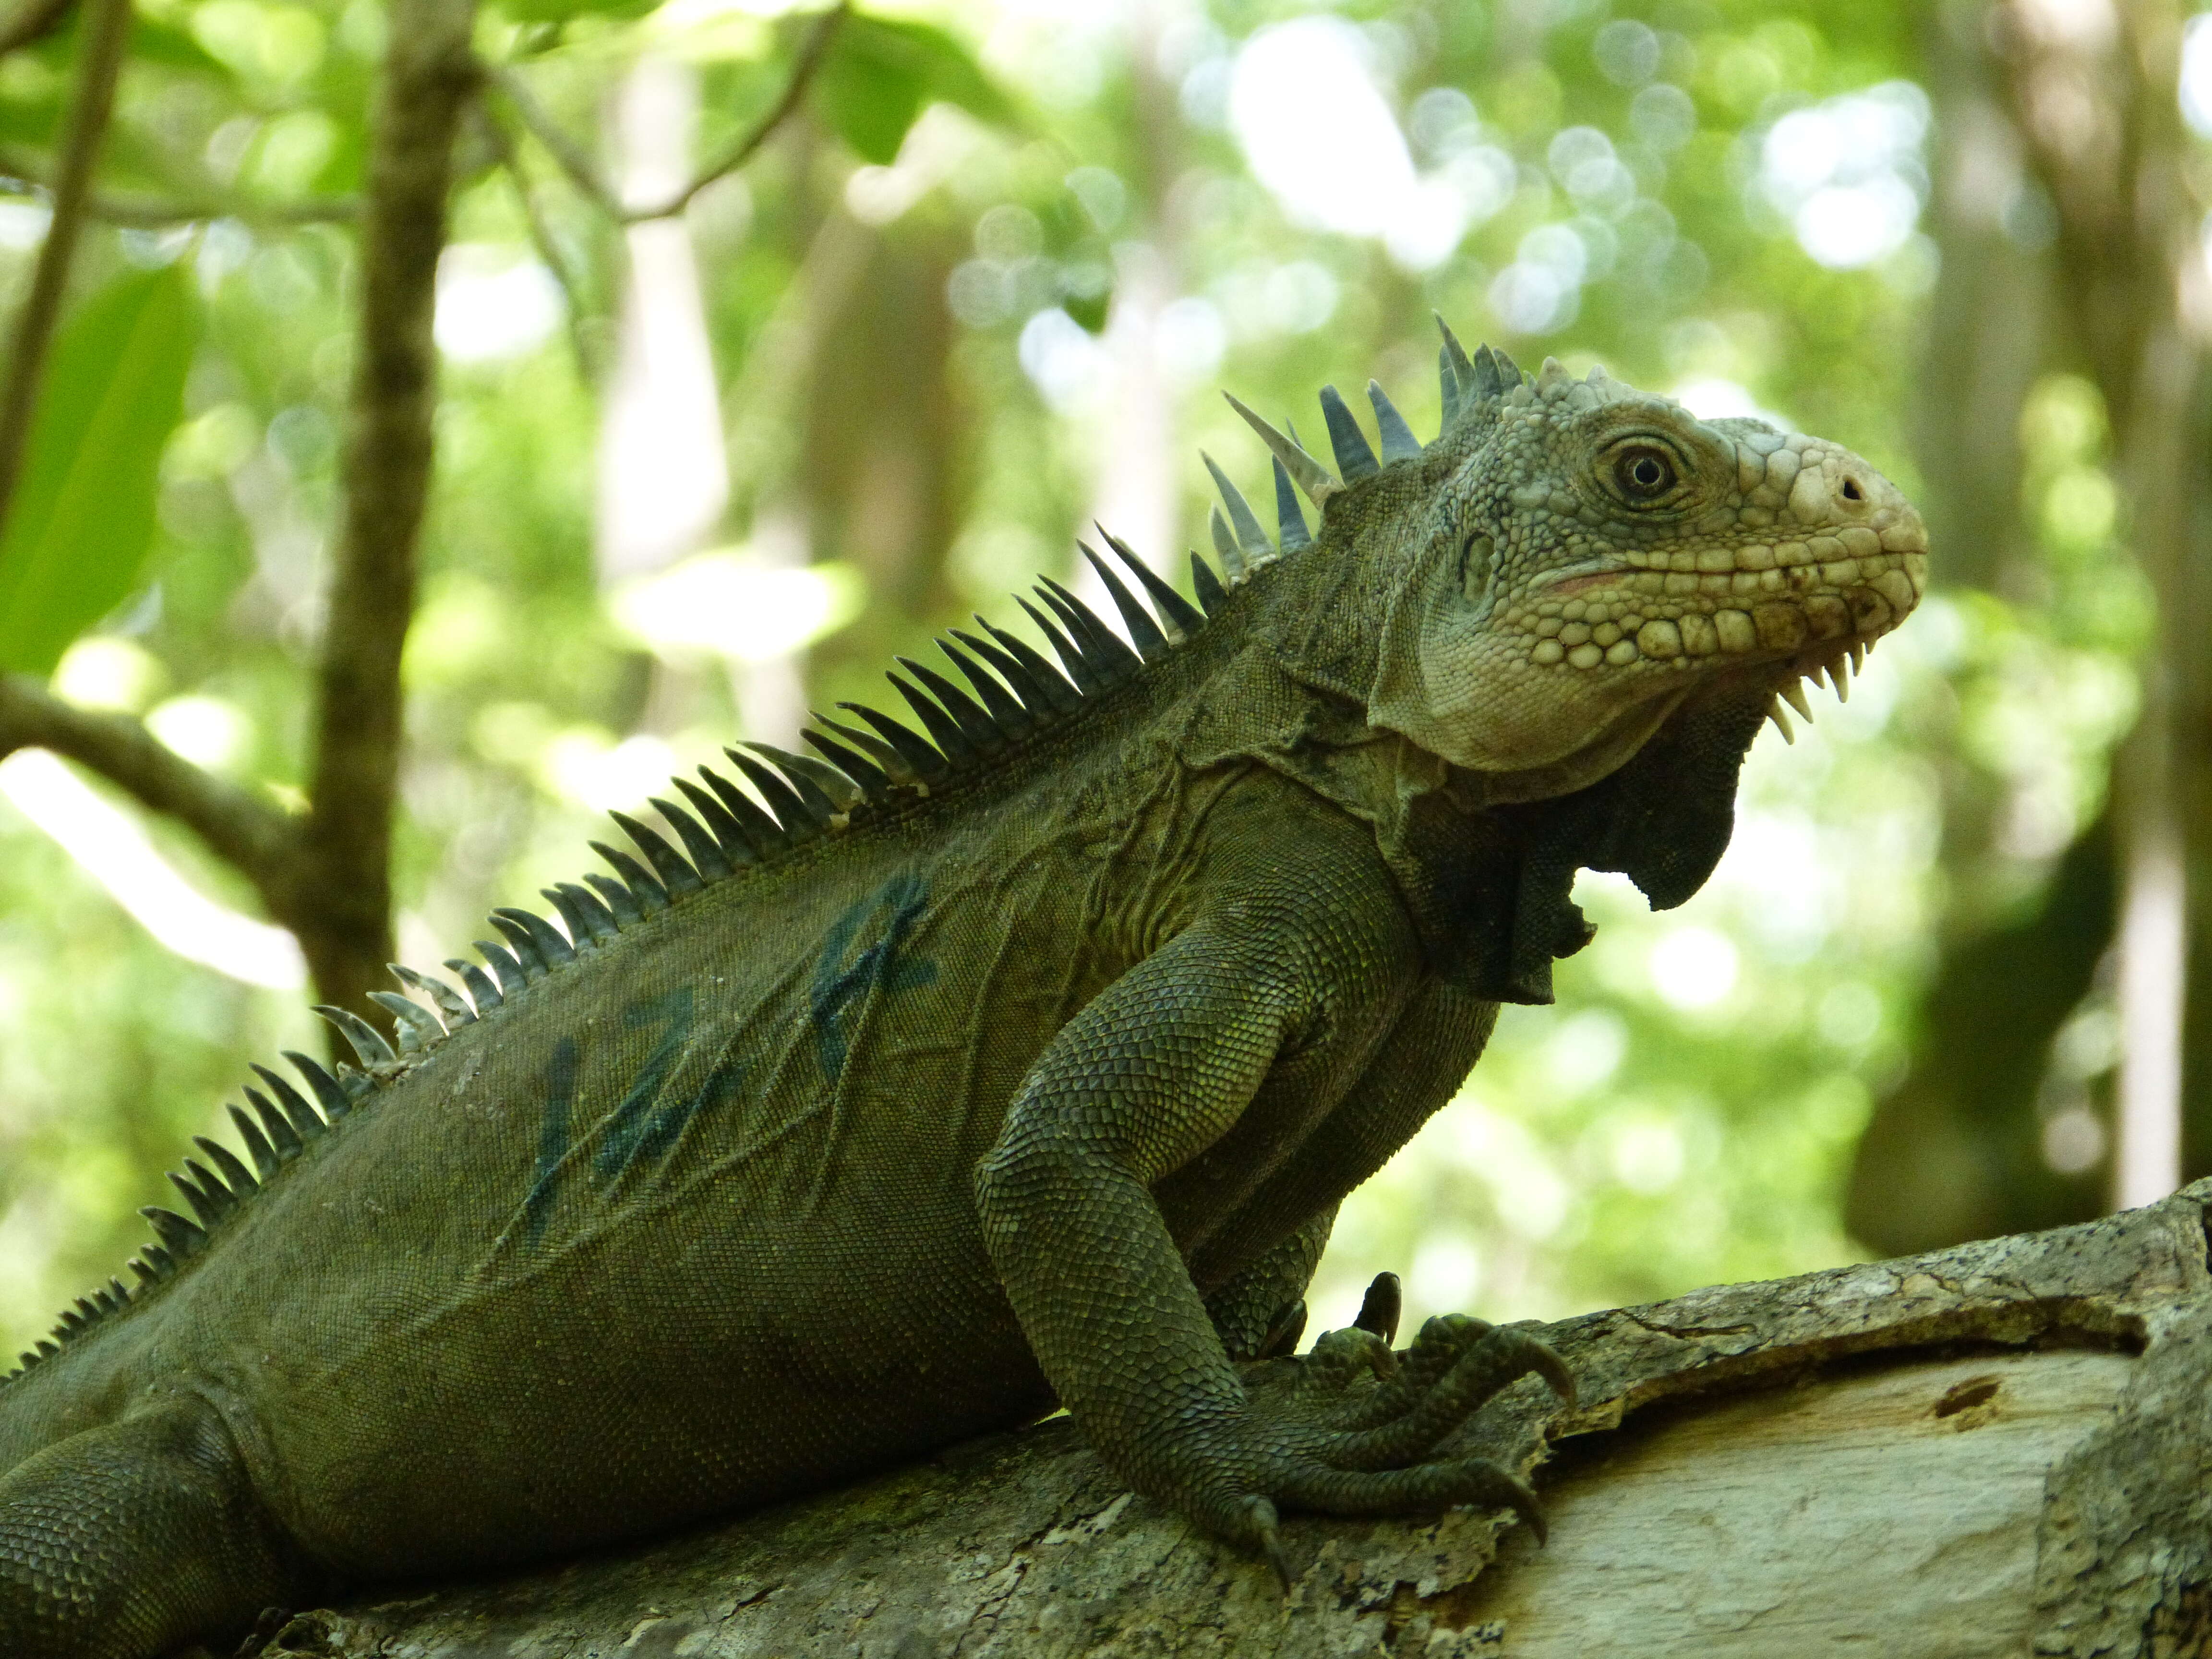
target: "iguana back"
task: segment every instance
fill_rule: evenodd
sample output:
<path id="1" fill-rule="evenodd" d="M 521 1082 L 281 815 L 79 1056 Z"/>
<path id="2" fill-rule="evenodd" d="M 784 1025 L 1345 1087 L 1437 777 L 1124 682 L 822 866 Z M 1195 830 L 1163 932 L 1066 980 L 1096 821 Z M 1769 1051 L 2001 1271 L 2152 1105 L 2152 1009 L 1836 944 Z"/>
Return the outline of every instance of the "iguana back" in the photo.
<path id="1" fill-rule="evenodd" d="M 85 1420 L 88 1395 L 119 1402 L 177 1384 L 242 1403 L 232 1431 L 266 1490 L 301 1493 L 279 1518 L 313 1557 L 350 1575 L 380 1576 L 540 1553 L 805 1488 L 1051 1407 L 1051 1396 L 1004 1305 L 975 1219 L 972 1179 L 1030 1061 L 1069 1016 L 1135 960 L 1195 872 L 1167 858 L 1137 887 L 1120 878 L 1130 840 L 1162 842 L 1242 773 L 1193 789 L 1176 775 L 1151 708 L 1203 665 L 1105 688 L 1047 737 L 773 858 L 738 868 L 578 949 L 473 1020 L 388 1063 L 365 1054 L 374 1083 L 306 1154 L 280 1165 L 171 1279 L 31 1370 L 0 1397 L 0 1468 Z M 927 1370 L 957 1351 L 983 1375 L 932 1412 L 909 1408 Z M 392 1487 L 388 1473 L 436 1445 L 437 1476 Z M 643 896 L 659 881 L 632 866 L 629 887 Z"/>

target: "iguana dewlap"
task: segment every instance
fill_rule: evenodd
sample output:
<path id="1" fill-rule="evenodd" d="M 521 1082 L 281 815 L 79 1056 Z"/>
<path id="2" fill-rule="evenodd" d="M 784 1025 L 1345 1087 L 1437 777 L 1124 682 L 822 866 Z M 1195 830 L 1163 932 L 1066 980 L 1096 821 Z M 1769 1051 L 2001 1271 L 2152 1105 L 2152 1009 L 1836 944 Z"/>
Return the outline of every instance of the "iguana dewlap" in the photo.
<path id="1" fill-rule="evenodd" d="M 396 1046 L 342 1013 L 365 1068 L 259 1070 L 231 1150 L 208 1139 L 179 1181 L 196 1218 L 149 1211 L 161 1242 L 77 1309 L 0 1391 L 0 1652 L 17 1659 L 145 1659 L 347 1583 L 454 1571 L 568 1552 L 825 1486 L 1066 1404 L 1107 1464 L 1143 1492 L 1224 1536 L 1271 1550 L 1279 1508 L 1362 1514 L 1532 1501 L 1490 1463 L 1431 1455 L 1484 1396 L 1533 1370 L 1564 1388 L 1558 1361 L 1524 1333 L 1438 1319 L 1382 1387 L 1306 1389 L 1291 1416 L 1249 1408 L 1234 1362 L 1289 1346 L 1336 1206 L 1453 1095 L 1504 1000 L 1547 1000 L 1551 963 L 1589 936 L 1567 894 L 1578 866 L 1626 870 L 1660 905 L 1694 892 L 1727 843 L 1737 767 L 1761 720 L 1903 619 L 1925 580 L 1921 523 L 1887 482 L 1845 450 L 1546 367 L 1531 378 L 1486 348 L 1470 362 L 1446 336 L 1443 434 L 1424 448 L 1376 388 L 1379 460 L 1333 389 L 1322 395 L 1339 477 L 1274 431 L 1279 544 L 1230 486 L 1194 609 L 1116 546 L 1151 608 L 1099 563 L 1136 649 L 1055 587 L 1030 613 L 1062 666 L 996 628 L 945 647 L 966 689 L 914 662 L 900 684 L 927 737 L 865 708 L 811 738 L 826 759 L 732 751 L 750 791 L 714 776 L 659 808 L 676 841 L 623 819 L 643 859 L 603 848 L 616 874 L 548 893 L 564 925 L 512 909 L 454 986 L 402 969 Z M 1378 1308 L 1307 1362 L 1332 1386 L 1386 1354 L 1393 1313 Z M 1291 484 L 1322 507 L 1311 535 Z"/>

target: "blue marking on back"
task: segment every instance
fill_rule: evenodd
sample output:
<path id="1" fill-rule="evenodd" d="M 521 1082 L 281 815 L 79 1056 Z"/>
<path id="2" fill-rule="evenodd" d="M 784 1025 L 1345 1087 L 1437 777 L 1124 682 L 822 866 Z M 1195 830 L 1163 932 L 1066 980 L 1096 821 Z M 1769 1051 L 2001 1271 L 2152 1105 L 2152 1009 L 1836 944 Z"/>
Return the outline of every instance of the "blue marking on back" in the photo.
<path id="1" fill-rule="evenodd" d="M 908 872 L 896 876 L 874 896 L 848 908 L 830 928 L 813 978 L 811 1001 L 819 1062 L 833 1087 L 840 1080 L 849 1049 L 848 1017 L 878 988 L 888 994 L 932 984 L 939 977 L 936 963 L 923 958 L 901 957 L 906 935 L 926 906 L 926 886 L 920 877 Z M 860 951 L 848 966 L 841 965 L 857 933 L 880 912 L 888 908 L 890 915 L 882 938 Z"/>
<path id="2" fill-rule="evenodd" d="M 651 1163 L 662 1158 L 677 1143 L 693 1118 L 733 1098 L 742 1089 L 750 1069 L 744 1061 L 732 1055 L 720 1060 L 689 1098 L 672 1103 L 655 1115 L 639 1136 L 633 1160 Z"/>
<path id="3" fill-rule="evenodd" d="M 623 1024 L 632 1030 L 662 1024 L 665 1028 L 634 1083 L 610 1119 L 605 1137 L 592 1158 L 594 1171 L 605 1182 L 617 1179 L 627 1170 L 654 1129 L 646 1117 L 691 1034 L 696 1003 L 690 987 L 682 987 L 659 996 L 634 1003 L 623 1010 Z M 664 1146 L 673 1136 L 663 1136 Z"/>
<path id="4" fill-rule="evenodd" d="M 541 1238 L 550 1217 L 556 1181 L 570 1146 L 571 1115 L 580 1070 L 580 1051 L 574 1037 L 563 1036 L 556 1043 L 546 1073 L 547 1093 L 533 1184 L 525 1200 L 527 1236 L 533 1244 Z"/>
<path id="5" fill-rule="evenodd" d="M 731 1054 L 719 1060 L 693 1091 L 655 1109 L 672 1071 L 679 1064 L 695 1024 L 695 998 L 690 987 L 633 1003 L 623 1011 L 623 1024 L 633 1030 L 661 1025 L 662 1033 L 624 1097 L 610 1115 L 590 1164 L 599 1188 L 611 1187 L 637 1165 L 656 1164 L 672 1150 L 695 1117 L 732 1099 L 742 1090 L 750 1069 L 745 1061 Z M 533 1244 L 542 1240 L 552 1212 L 561 1177 L 574 1140 L 574 1108 L 580 1070 L 580 1052 L 575 1038 L 564 1036 L 556 1042 L 547 1071 L 547 1092 L 533 1184 L 524 1202 L 527 1239 Z"/>

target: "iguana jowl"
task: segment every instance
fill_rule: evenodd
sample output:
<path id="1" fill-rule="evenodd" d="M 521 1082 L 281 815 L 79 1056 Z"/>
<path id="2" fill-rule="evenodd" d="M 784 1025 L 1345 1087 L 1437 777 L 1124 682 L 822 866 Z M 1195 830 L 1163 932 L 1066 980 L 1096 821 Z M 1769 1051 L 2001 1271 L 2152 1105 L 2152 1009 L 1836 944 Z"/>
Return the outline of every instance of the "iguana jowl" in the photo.
<path id="1" fill-rule="evenodd" d="M 911 660 L 899 685 L 928 737 L 865 708 L 811 738 L 826 759 L 732 750 L 753 793 L 712 775 L 659 808 L 684 848 L 625 817 L 644 860 L 601 848 L 616 873 L 549 892 L 566 926 L 507 909 L 461 986 L 400 969 L 396 1051 L 362 1020 L 334 1011 L 365 1068 L 266 1070 L 234 1114 L 244 1156 L 208 1139 L 177 1182 L 198 1218 L 149 1211 L 161 1241 L 76 1311 L 0 1392 L 0 1652 L 32 1659 L 144 1659 L 337 1584 L 522 1561 L 807 1491 L 1066 1404 L 1107 1463 L 1138 1488 L 1224 1536 L 1272 1549 L 1278 1507 L 1363 1514 L 1532 1500 L 1492 1465 L 1430 1455 L 1484 1396 L 1533 1370 L 1564 1387 L 1557 1361 L 1523 1332 L 1433 1320 L 1392 1381 L 1272 1416 L 1249 1406 L 1234 1362 L 1288 1346 L 1336 1206 L 1453 1094 L 1506 1000 L 1547 1000 L 1551 963 L 1589 937 L 1567 895 L 1578 866 L 1626 870 L 1660 906 L 1694 892 L 1727 843 L 1737 767 L 1761 720 L 1901 620 L 1925 580 L 1922 526 L 1893 487 L 1850 453 L 1546 366 L 1538 376 L 1445 337 L 1445 431 L 1425 448 L 1374 386 L 1380 460 L 1332 388 L 1322 398 L 1340 478 L 1254 417 L 1274 453 L 1279 549 L 1226 479 L 1215 537 L 1229 584 L 1194 560 L 1195 609 L 1117 546 L 1150 609 L 1095 555 L 1136 649 L 1049 584 L 1030 613 L 1062 666 L 991 625 L 945 647 L 967 689 Z M 1324 1373 L 1382 1358 L 1386 1328 L 1326 1336 Z M 1310 537 L 1292 484 L 1322 507 Z"/>

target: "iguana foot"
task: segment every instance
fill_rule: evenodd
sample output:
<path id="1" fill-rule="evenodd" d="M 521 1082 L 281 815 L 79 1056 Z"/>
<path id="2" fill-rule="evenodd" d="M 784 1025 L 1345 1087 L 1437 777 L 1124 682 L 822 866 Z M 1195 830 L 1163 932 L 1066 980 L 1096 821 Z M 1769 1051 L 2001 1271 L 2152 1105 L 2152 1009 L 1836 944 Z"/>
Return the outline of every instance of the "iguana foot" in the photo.
<path id="1" fill-rule="evenodd" d="M 1389 1349 L 1399 1304 L 1395 1278 L 1384 1274 L 1372 1287 L 1354 1325 L 1318 1337 L 1293 1393 L 1273 1412 L 1255 1409 L 1245 1419 L 1238 1473 L 1249 1485 L 1206 1517 L 1218 1531 L 1266 1554 L 1280 1574 L 1285 1571 L 1275 1525 L 1278 1505 L 1333 1514 L 1369 1516 L 1431 1511 L 1464 1504 L 1511 1509 L 1542 1540 L 1547 1528 L 1537 1498 L 1526 1484 L 1489 1458 L 1425 1459 L 1484 1402 L 1525 1375 L 1538 1374 L 1570 1405 L 1575 1399 L 1574 1382 L 1555 1352 L 1528 1332 L 1457 1315 L 1431 1318 L 1402 1361 Z"/>

